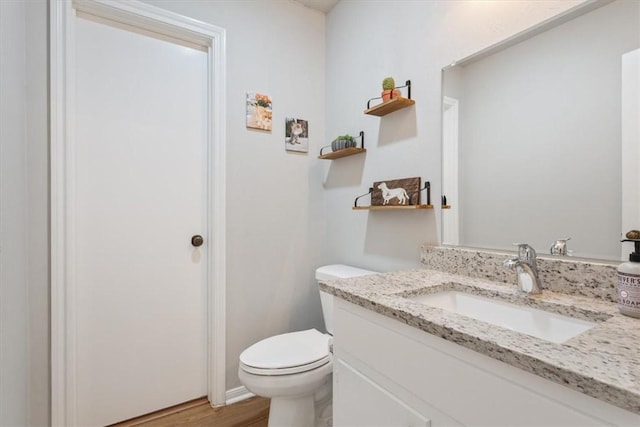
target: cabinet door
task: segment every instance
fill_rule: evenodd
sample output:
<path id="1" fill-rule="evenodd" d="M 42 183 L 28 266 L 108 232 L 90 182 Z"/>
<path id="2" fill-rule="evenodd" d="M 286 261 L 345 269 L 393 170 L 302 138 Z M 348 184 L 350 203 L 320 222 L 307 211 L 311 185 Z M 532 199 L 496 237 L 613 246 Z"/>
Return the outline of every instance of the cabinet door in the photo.
<path id="1" fill-rule="evenodd" d="M 334 365 L 334 427 L 431 427 L 431 422 L 384 389 L 361 374 L 343 361 L 337 359 Z"/>

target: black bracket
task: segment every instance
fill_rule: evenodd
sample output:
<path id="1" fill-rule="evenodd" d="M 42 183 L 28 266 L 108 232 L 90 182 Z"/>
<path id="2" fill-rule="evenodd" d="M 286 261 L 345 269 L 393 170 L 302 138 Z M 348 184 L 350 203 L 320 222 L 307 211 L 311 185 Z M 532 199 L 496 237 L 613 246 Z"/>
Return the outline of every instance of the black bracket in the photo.
<path id="1" fill-rule="evenodd" d="M 360 131 L 359 134 L 359 136 L 354 137 L 354 139 L 358 139 L 359 138 L 361 142 L 360 144 L 362 149 L 364 149 L 364 131 Z M 322 147 L 320 151 L 320 156 L 324 155 L 323 154 L 323 150 L 331 147 L 331 145 L 327 145 L 327 146 Z"/>
<path id="2" fill-rule="evenodd" d="M 354 201 L 354 207 L 357 208 L 358 206 L 357 204 L 359 199 L 368 195 L 370 195 L 372 194 L 374 190 L 373 187 L 370 187 L 368 193 L 366 193 L 357 197 L 356 198 Z"/>
<path id="3" fill-rule="evenodd" d="M 407 99 L 411 99 L 411 81 L 407 80 L 404 86 L 400 86 L 393 88 L 396 89 L 407 88 Z M 369 110 L 371 101 L 379 99 L 382 99 L 382 97 L 374 97 L 376 98 L 372 98 L 367 101 L 367 110 L 368 108 Z M 393 99 L 393 92 L 392 90 L 391 96 Z"/>
<path id="4" fill-rule="evenodd" d="M 429 181 L 425 181 L 424 186 L 424 187 L 415 192 L 410 195 L 409 200 L 411 201 L 414 195 L 418 194 L 421 192 L 426 190 L 426 205 L 431 205 L 431 186 Z"/>

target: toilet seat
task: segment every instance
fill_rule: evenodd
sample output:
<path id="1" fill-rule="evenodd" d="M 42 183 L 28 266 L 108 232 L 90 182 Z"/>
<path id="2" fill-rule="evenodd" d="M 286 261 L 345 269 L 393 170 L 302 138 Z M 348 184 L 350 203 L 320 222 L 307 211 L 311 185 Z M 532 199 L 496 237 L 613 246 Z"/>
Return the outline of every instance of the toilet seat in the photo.
<path id="1" fill-rule="evenodd" d="M 301 365 L 293 367 L 273 369 L 252 367 L 241 363 L 240 364 L 241 369 L 246 372 L 256 375 L 271 376 L 288 375 L 306 372 L 312 370 L 329 363 L 331 359 L 328 355 L 327 357 L 309 364 Z"/>
<path id="2" fill-rule="evenodd" d="M 246 372 L 257 375 L 287 375 L 304 372 L 315 369 L 330 362 L 329 344 L 331 336 L 320 332 L 315 329 L 283 334 L 267 338 L 247 348 L 240 356 L 240 368 Z"/>

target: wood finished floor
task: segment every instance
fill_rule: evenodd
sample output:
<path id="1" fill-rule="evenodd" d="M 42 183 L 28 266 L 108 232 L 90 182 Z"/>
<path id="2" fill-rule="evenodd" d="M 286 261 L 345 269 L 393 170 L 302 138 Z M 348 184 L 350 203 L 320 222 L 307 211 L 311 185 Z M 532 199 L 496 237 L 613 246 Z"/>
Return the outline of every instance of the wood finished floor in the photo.
<path id="1" fill-rule="evenodd" d="M 228 406 L 212 408 L 208 402 L 200 402 L 193 406 L 182 410 L 178 412 L 148 421 L 140 419 L 114 425 L 113 427 L 131 427 L 135 426 L 148 427 L 193 427 L 204 426 L 227 427 L 267 427 L 270 400 L 260 397 L 254 397 Z"/>

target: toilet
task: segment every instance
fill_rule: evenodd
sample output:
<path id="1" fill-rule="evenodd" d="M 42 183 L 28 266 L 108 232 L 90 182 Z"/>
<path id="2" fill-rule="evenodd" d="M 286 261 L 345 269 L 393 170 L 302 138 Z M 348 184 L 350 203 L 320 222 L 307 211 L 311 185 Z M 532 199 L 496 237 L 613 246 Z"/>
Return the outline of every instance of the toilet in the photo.
<path id="1" fill-rule="evenodd" d="M 243 385 L 254 394 L 271 399 L 268 427 L 298 427 L 331 426 L 332 375 L 333 365 L 330 351 L 333 329 L 333 296 L 324 292 L 320 292 L 324 320 L 327 334 L 314 329 L 288 333 L 270 337 L 260 341 L 244 350 L 240 355 L 239 378 Z M 316 271 L 316 280 L 325 280 L 354 277 L 375 274 L 375 272 L 339 264 L 320 267 Z"/>

